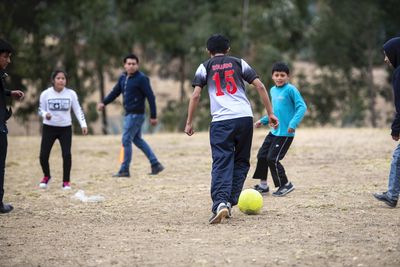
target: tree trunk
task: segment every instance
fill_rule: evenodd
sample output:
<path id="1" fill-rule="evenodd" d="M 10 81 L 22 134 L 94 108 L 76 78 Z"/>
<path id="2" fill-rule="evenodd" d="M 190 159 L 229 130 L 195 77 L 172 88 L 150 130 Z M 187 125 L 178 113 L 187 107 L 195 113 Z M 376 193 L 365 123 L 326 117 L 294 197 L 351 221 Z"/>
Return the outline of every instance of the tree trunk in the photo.
<path id="1" fill-rule="evenodd" d="M 247 53 L 249 48 L 248 35 L 248 20 L 249 4 L 249 0 L 243 0 L 243 9 L 242 28 L 243 37 L 242 40 L 242 56 L 244 57 Z"/>
<path id="2" fill-rule="evenodd" d="M 97 64 L 97 74 L 99 82 L 100 98 L 100 102 L 103 101 L 103 100 L 105 96 L 105 91 L 104 76 L 103 69 L 101 65 L 102 64 Z M 107 130 L 108 127 L 106 110 L 105 107 L 102 111 L 101 115 L 102 123 L 102 132 L 104 135 L 108 135 Z"/>
<path id="3" fill-rule="evenodd" d="M 371 48 L 368 48 L 367 54 L 367 58 L 368 62 L 367 67 L 364 71 L 365 71 L 365 74 L 367 87 L 369 98 L 369 109 L 371 117 L 371 124 L 373 128 L 377 128 L 377 121 L 376 100 L 376 93 L 374 85 L 373 70 L 373 52 Z"/>
<path id="4" fill-rule="evenodd" d="M 373 64 L 374 54 L 376 53 L 376 49 L 375 45 L 374 40 L 376 40 L 379 35 L 377 31 L 375 20 L 376 16 L 376 12 L 373 8 L 369 8 L 367 13 L 365 22 L 368 26 L 362 37 L 361 36 L 362 40 L 366 40 L 366 44 L 365 55 L 367 62 L 366 66 L 362 70 L 363 73 L 365 73 L 365 78 L 369 99 L 369 107 L 371 122 L 371 126 L 375 129 L 377 126 L 377 121 L 378 115 L 376 109 L 376 92 L 374 84 L 373 69 Z"/>
<path id="5" fill-rule="evenodd" d="M 184 86 L 185 82 L 185 56 L 186 55 L 182 54 L 179 56 L 180 60 L 179 72 L 180 90 L 180 102 L 183 103 L 184 99 L 185 101 L 186 95 Z"/>
<path id="6" fill-rule="evenodd" d="M 184 104 L 185 99 L 186 101 L 185 82 L 185 56 L 186 55 L 182 54 L 179 56 L 180 60 L 180 65 L 179 69 L 180 75 L 179 73 L 180 87 L 180 105 L 178 105 L 181 110 L 180 114 L 180 119 L 176 126 L 176 130 L 178 131 L 182 131 L 185 127 L 186 123 L 187 111 L 186 107 Z"/>

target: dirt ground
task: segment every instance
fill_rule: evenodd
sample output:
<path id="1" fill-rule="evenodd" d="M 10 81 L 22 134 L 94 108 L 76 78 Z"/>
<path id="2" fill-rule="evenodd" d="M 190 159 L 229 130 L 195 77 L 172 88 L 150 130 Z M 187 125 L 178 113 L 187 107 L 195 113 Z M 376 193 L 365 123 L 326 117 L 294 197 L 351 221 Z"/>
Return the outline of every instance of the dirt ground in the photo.
<path id="1" fill-rule="evenodd" d="M 16 207 L 12 213 L 0 216 L 0 266 L 400 266 L 400 207 L 393 209 L 373 199 L 372 192 L 386 190 L 391 154 L 397 143 L 391 141 L 389 130 L 355 129 L 300 129 L 283 163 L 296 190 L 282 198 L 273 197 L 270 193 L 264 196 L 264 205 L 261 214 L 251 216 L 241 213 L 236 206 L 233 210 L 233 218 L 222 224 L 209 226 L 210 206 L 210 166 L 211 162 L 208 133 L 197 133 L 190 138 L 182 133 L 146 135 L 145 137 L 167 169 L 156 177 L 148 175 L 150 167 L 143 154 L 135 148 L 130 178 L 111 178 L 119 165 L 119 156 L 120 136 L 73 136 L 72 191 L 61 190 L 62 163 L 58 143 L 53 149 L 50 161 L 53 179 L 48 190 L 38 189 L 38 183 L 42 175 L 38 159 L 40 137 L 10 137 L 6 171 L 5 202 L 10 202 Z M 257 151 L 266 133 L 265 129 L 255 131 L 249 177 L 254 172 Z M 89 196 L 102 195 L 106 201 L 94 203 L 82 202 L 71 198 L 80 188 Z M 247 178 L 245 188 L 253 187 L 255 180 Z"/>

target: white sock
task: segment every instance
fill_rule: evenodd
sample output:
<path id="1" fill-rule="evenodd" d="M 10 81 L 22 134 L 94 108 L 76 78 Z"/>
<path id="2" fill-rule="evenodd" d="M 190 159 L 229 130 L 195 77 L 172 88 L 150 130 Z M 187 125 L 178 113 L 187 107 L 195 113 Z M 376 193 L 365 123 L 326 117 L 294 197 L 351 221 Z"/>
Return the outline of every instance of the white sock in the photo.
<path id="1" fill-rule="evenodd" d="M 266 179 L 265 181 L 263 180 L 261 180 L 259 186 L 260 188 L 265 189 L 268 187 Z"/>

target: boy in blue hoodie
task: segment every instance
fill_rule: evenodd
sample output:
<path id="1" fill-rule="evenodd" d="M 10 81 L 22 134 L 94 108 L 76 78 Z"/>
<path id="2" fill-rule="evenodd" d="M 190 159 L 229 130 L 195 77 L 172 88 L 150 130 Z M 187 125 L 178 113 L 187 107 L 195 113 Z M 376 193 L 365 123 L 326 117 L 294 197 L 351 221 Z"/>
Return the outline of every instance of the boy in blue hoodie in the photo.
<path id="1" fill-rule="evenodd" d="M 393 66 L 394 70 L 392 82 L 394 94 L 395 110 L 396 110 L 395 117 L 392 124 L 391 129 L 391 136 L 394 141 L 398 141 L 400 137 L 400 37 L 396 37 L 391 39 L 384 44 L 383 48 L 385 56 L 384 61 L 389 65 Z M 389 175 L 388 190 L 382 193 L 374 193 L 374 197 L 380 201 L 384 202 L 389 206 L 394 208 L 397 204 L 400 191 L 400 145 L 397 145 L 397 147 L 394 151 Z"/>
<path id="2" fill-rule="evenodd" d="M 292 183 L 287 178 L 284 167 L 280 162 L 284 157 L 288 150 L 294 138 L 295 130 L 303 118 L 307 108 L 305 103 L 300 93 L 296 87 L 289 83 L 289 68 L 284 62 L 276 62 L 272 68 L 272 78 L 275 84 L 270 91 L 273 109 L 273 112 L 279 120 L 280 124 L 276 129 L 272 129 L 266 137 L 257 155 L 258 160 L 256 169 L 253 176 L 254 179 L 261 179 L 260 183 L 253 188 L 261 193 L 265 193 L 269 192 L 269 188 L 267 184 L 267 173 L 269 167 L 275 186 L 279 189 L 273 195 L 279 197 L 284 196 L 295 189 Z M 255 127 L 258 128 L 268 124 L 268 117 L 265 116 L 255 123 Z"/>

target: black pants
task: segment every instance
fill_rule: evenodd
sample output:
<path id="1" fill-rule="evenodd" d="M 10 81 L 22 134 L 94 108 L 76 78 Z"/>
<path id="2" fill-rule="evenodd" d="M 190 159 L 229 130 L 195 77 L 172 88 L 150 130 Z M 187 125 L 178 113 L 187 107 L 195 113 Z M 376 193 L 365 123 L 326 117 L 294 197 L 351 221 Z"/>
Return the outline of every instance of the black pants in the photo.
<path id="1" fill-rule="evenodd" d="M 270 133 L 266 137 L 261 147 L 258 152 L 257 159 L 257 166 L 253 176 L 254 180 L 255 179 L 267 180 L 268 167 L 269 168 L 274 182 L 275 187 L 279 187 L 285 185 L 288 181 L 283 165 L 280 162 L 286 154 L 294 138 L 295 137 L 276 136 Z"/>
<path id="2" fill-rule="evenodd" d="M 3 199 L 4 193 L 4 183 L 5 167 L 5 163 L 6 159 L 8 142 L 7 141 L 7 134 L 5 133 L 1 133 L 0 131 L 0 204 L 1 204 Z"/>
<path id="3" fill-rule="evenodd" d="M 49 163 L 49 158 L 52 147 L 56 139 L 58 139 L 60 143 L 62 152 L 63 162 L 63 182 L 70 182 L 71 160 L 72 127 L 71 126 L 63 127 L 58 127 L 46 125 L 43 125 L 42 135 L 40 155 L 40 162 L 44 176 L 51 177 Z"/>
<path id="4" fill-rule="evenodd" d="M 212 122 L 210 126 L 210 142 L 213 162 L 212 165 L 211 195 L 213 203 L 212 211 L 216 212 L 218 206 L 222 201 L 223 203 L 230 202 L 233 206 L 238 203 L 238 199 L 241 192 L 248 172 L 250 167 L 250 155 L 252 142 L 253 128 L 253 121 L 252 117 L 243 117 L 234 119 Z"/>

